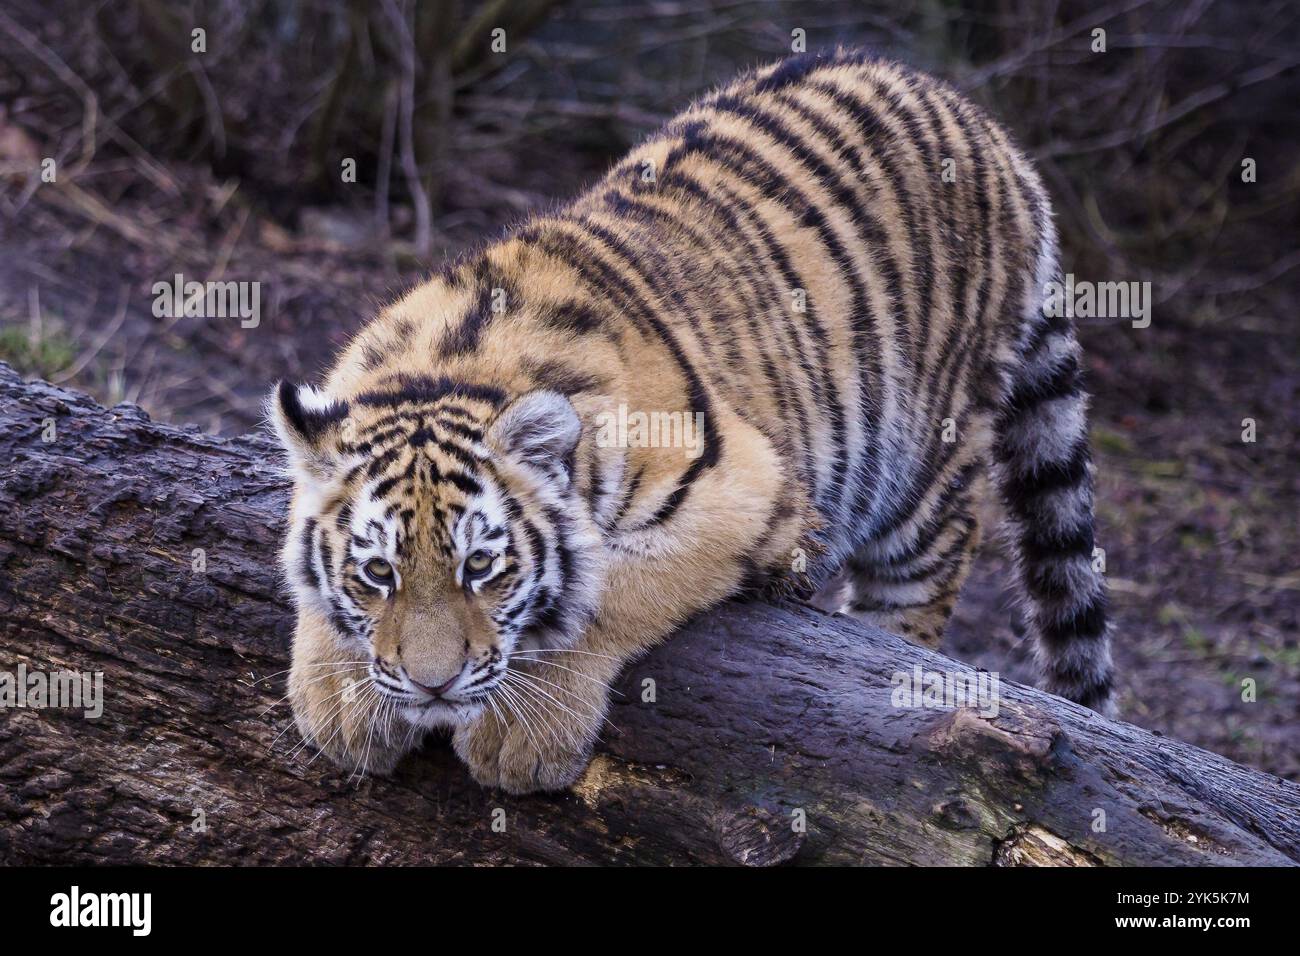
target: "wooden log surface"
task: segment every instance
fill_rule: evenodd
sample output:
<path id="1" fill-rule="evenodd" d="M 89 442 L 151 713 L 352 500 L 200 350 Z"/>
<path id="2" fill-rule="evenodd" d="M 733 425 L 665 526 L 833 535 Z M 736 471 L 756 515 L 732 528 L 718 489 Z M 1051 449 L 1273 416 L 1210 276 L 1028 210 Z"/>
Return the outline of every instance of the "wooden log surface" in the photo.
<path id="1" fill-rule="evenodd" d="M 9 706 L 0 711 L 0 863 L 955 864 L 1292 864 L 1300 859 L 1300 787 L 1181 742 L 1103 717 L 1035 689 L 1002 681 L 996 717 L 975 708 L 898 707 L 892 681 L 901 672 L 968 673 L 970 668 L 880 631 L 800 606 L 733 603 L 707 613 L 625 672 L 593 764 L 570 793 L 513 798 L 477 786 L 435 735 L 389 779 L 358 779 L 303 750 L 282 697 L 292 616 L 275 560 L 287 495 L 274 446 L 261 436 L 224 439 L 152 422 L 134 405 L 103 409 L 85 396 L 20 377 L 0 363 L 0 670 L 103 672 L 103 714 Z"/>

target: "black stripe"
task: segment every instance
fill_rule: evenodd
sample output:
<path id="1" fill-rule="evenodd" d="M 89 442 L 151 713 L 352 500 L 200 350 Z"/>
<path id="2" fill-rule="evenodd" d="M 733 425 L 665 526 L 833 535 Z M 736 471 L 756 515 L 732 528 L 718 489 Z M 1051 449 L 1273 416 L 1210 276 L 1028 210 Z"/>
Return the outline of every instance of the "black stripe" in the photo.
<path id="1" fill-rule="evenodd" d="M 646 319 L 673 356 L 686 379 L 690 411 L 703 415 L 704 424 L 703 451 L 688 467 L 685 473 L 678 479 L 676 487 L 654 515 L 641 528 L 667 521 L 681 505 L 694 482 L 704 470 L 715 466 L 720 459 L 722 438 L 713 419 L 711 400 L 701 380 L 671 331 L 654 314 L 647 314 Z M 640 256 L 617 237 L 596 223 L 584 222 L 584 226 L 625 261 L 631 268 L 640 273 L 648 286 L 657 291 L 657 277 Z"/>
<path id="2" fill-rule="evenodd" d="M 519 291 L 512 281 L 496 272 L 485 256 L 481 256 L 467 268 L 474 291 L 474 305 L 459 324 L 447 330 L 440 344 L 440 354 L 443 359 L 468 354 L 477 348 L 485 331 L 497 314 L 492 309 L 494 290 L 499 288 L 505 293 L 505 309 L 519 308 Z"/>
<path id="3" fill-rule="evenodd" d="M 625 217 L 642 223 L 663 222 L 681 231 L 698 251 L 697 260 L 713 270 L 707 280 L 711 286 L 724 286 L 740 304 L 742 312 L 740 317 L 748 324 L 750 333 L 748 340 L 758 355 L 760 368 L 767 381 L 769 394 L 776 404 L 781 433 L 790 428 L 789 405 L 777 367 L 766 345 L 759 318 L 761 313 L 759 294 L 751 279 L 736 274 L 732 266 L 743 259 L 727 259 L 717 254 L 720 246 L 734 257 L 739 227 L 734 216 L 730 216 L 732 230 L 716 230 L 708 238 L 682 220 L 674 210 L 664 209 L 610 189 L 605 198 L 616 212 Z M 712 317 L 717 325 L 732 317 L 728 309 L 705 309 L 705 318 Z M 734 328 L 719 329 L 720 333 L 734 342 L 738 340 Z M 750 253 L 750 260 L 758 255 L 746 237 L 741 236 Z M 740 355 L 734 355 L 733 363 L 738 369 L 742 367 Z M 774 301 L 780 302 L 773 283 Z M 716 201 L 709 199 L 710 205 L 716 205 Z"/>
<path id="4" fill-rule="evenodd" d="M 349 479 L 364 469 L 368 478 L 375 478 L 385 469 L 400 458 L 405 446 L 404 441 L 398 441 L 389 447 L 378 453 L 371 451 L 371 456 L 349 472 Z"/>
<path id="5" fill-rule="evenodd" d="M 435 379 L 428 376 L 413 376 L 402 374 L 390 378 L 385 384 L 392 383 L 393 388 L 368 391 L 356 397 L 356 401 L 360 404 L 379 407 L 400 405 L 406 403 L 430 403 L 449 396 L 454 396 L 481 401 L 498 407 L 505 402 L 507 396 L 502 389 L 492 386 L 454 381 L 444 376 Z"/>
<path id="6" fill-rule="evenodd" d="M 857 169 L 857 164 L 846 141 L 829 123 L 787 98 L 782 101 L 786 107 L 803 116 L 820 136 L 827 140 L 844 165 L 837 171 L 828 166 L 802 138 L 769 112 L 760 107 L 729 97 L 719 97 L 712 106 L 740 117 L 759 128 L 787 149 L 799 163 L 813 172 L 818 182 L 847 213 L 862 245 L 874 254 L 869 258 L 878 263 L 885 286 L 885 314 L 894 315 L 893 330 L 897 349 L 906 356 L 913 353 L 907 319 L 898 312 L 904 300 L 902 276 L 885 230 L 880 220 L 861 203 L 850 181 L 846 181 L 843 171 Z M 843 466 L 847 465 L 842 418 L 837 427 L 837 461 Z M 808 312 L 808 320 L 823 343 L 827 337 L 814 312 Z M 838 398 L 833 395 L 829 399 L 832 410 L 841 408 Z M 833 509 L 839 505 L 836 497 L 829 506 Z M 907 221 L 906 207 L 898 201 Z"/>
<path id="7" fill-rule="evenodd" d="M 433 419 L 435 425 L 473 442 L 481 442 L 485 436 L 481 428 L 468 425 L 460 421 L 440 415 L 435 412 Z"/>
<path id="8" fill-rule="evenodd" d="M 631 481 L 627 486 L 618 509 L 610 520 L 610 527 L 616 526 L 632 505 L 644 475 L 644 466 L 640 466 L 633 476 Z"/>
<path id="9" fill-rule="evenodd" d="M 810 361 L 794 323 L 787 321 L 789 308 L 787 292 L 778 288 L 769 268 L 754 269 L 749 277 L 751 283 L 763 282 L 768 292 L 768 309 L 756 309 L 755 316 L 775 314 L 773 341 L 783 364 L 772 369 L 778 378 L 802 371 L 809 386 L 803 390 L 792 382 L 777 389 L 776 397 L 783 424 L 789 421 L 788 411 L 792 407 L 798 419 L 798 430 L 792 434 L 787 427 L 786 441 L 798 442 L 802 453 L 802 480 L 813 485 L 817 472 L 813 454 L 808 410 L 802 401 L 786 399 L 787 390 L 801 396 L 806 391 L 813 410 L 828 406 L 832 411 L 833 422 L 839 422 L 839 436 L 844 432 L 842 403 L 819 400 L 824 386 L 836 394 L 829 363 L 823 347 L 819 361 Z M 729 188 L 716 183 L 711 194 L 685 171 L 674 169 L 670 179 L 661 178 L 661 191 L 681 190 L 704 204 L 727 225 L 726 237 L 735 239 L 746 253 L 747 261 L 767 262 L 763 252 L 751 241 L 747 228 L 728 207 L 742 209 L 770 259 L 791 289 L 805 285 L 795 273 L 783 248 L 762 220 L 757 210 Z M 762 290 L 755 288 L 753 293 L 762 301 Z M 822 378 L 821 382 L 814 376 L 819 370 Z M 792 356 L 787 340 L 795 349 Z"/>
<path id="10" fill-rule="evenodd" d="M 333 550 L 326 534 L 324 534 L 323 529 L 318 528 L 315 536 L 320 554 L 322 568 L 327 579 L 332 572 L 333 556 Z M 326 580 L 323 584 L 328 587 L 332 585 L 332 581 Z"/>
<path id="11" fill-rule="evenodd" d="M 711 188 L 719 195 L 710 198 L 690 174 L 681 169 L 681 159 L 691 151 L 685 148 L 688 139 L 698 139 L 704 127 L 703 121 L 695 121 L 681 128 L 682 144 L 669 153 L 660 185 L 688 187 L 716 209 L 723 209 L 718 200 L 742 210 L 788 287 L 784 292 L 773 287 L 778 329 L 786 331 L 798 355 L 798 364 L 791 371 L 802 371 L 811 394 L 814 411 L 829 408 L 833 415 L 842 415 L 842 404 L 838 399 L 828 355 L 829 343 L 824 329 L 815 319 L 816 310 L 810 306 L 808 327 L 812 332 L 820 353 L 811 361 L 804 348 L 798 324 L 790 320 L 789 292 L 797 288 L 812 292 L 794 268 L 787 253 L 774 235 L 756 206 L 722 183 L 712 183 Z M 710 154 L 706 148 L 695 151 L 712 161 L 722 163 L 721 158 Z M 753 243 L 741 232 L 747 247 L 753 251 Z M 802 428 L 808 430 L 807 416 L 802 416 Z M 842 438 L 842 417 L 838 435 Z M 762 189 L 769 196 L 771 189 Z"/>
<path id="12" fill-rule="evenodd" d="M 1005 316 L 1017 331 L 1023 324 L 1023 295 L 1029 281 L 1029 267 L 1017 268 L 1012 254 L 1016 237 L 1020 235 L 1011 198 L 1013 191 L 1002 163 L 996 161 L 999 151 L 998 145 L 990 140 L 994 160 L 985 164 L 986 173 L 991 175 L 996 186 L 998 211 L 996 224 L 986 210 L 984 218 L 994 227 L 989 229 L 988 263 L 1001 261 L 1006 267 L 1006 276 L 999 298 L 995 299 L 991 287 L 991 271 L 979 294 L 979 301 L 984 302 L 983 319 L 979 324 L 976 344 L 971 351 L 972 356 L 989 356 L 993 349 L 990 343 L 999 330 L 1006 327 Z M 993 408 L 1001 401 L 1003 384 L 998 365 L 990 357 L 985 368 L 974 369 L 972 387 L 975 391 L 977 408 Z M 988 123 L 983 120 L 986 137 Z M 981 120 L 977 110 L 974 119 Z"/>
<path id="13" fill-rule="evenodd" d="M 969 507 L 970 501 L 968 486 L 982 469 L 982 462 L 973 462 L 965 465 L 942 492 L 929 519 L 916 531 L 914 540 L 902 551 L 888 559 L 890 564 L 903 565 L 919 558 L 927 553 L 952 518 Z M 910 509 L 896 525 L 900 528 L 919 508 L 919 502 L 917 508 Z M 883 537 L 885 532 L 881 531 L 878 536 Z"/>
<path id="14" fill-rule="evenodd" d="M 547 507 L 542 511 L 551 524 L 554 537 L 554 549 L 558 560 L 559 582 L 558 586 L 562 595 L 573 578 L 574 566 L 574 556 L 569 543 L 568 527 L 562 514 L 557 508 Z"/>
<path id="15" fill-rule="evenodd" d="M 594 518 L 599 515 L 601 499 L 605 491 L 604 484 L 604 474 L 597 456 L 599 449 L 591 448 L 588 454 L 583 457 L 582 463 L 586 466 L 583 470 L 585 474 L 585 486 L 578 482 L 578 487 L 584 487 L 583 499 L 589 511 Z"/>
<path id="16" fill-rule="evenodd" d="M 954 201 L 937 203 L 942 210 L 943 228 L 938 246 L 932 250 L 930 271 L 947 279 L 951 324 L 942 345 L 927 352 L 937 354 L 938 359 L 925 383 L 925 418 L 932 422 L 940 420 L 947 415 L 936 414 L 936 405 L 943 397 L 935 392 L 937 378 L 954 345 L 953 336 L 963 328 L 968 317 L 966 303 L 969 275 L 964 246 L 958 246 L 952 241 L 964 231 L 956 222 L 954 211 L 960 205 Z M 922 115 L 930 132 L 938 146 L 938 155 L 930 159 L 957 158 L 956 152 L 944 129 L 931 89 L 927 86 L 916 91 L 922 106 Z M 935 190 L 957 190 L 965 178 L 958 176 L 958 183 L 945 183 L 936 177 Z M 935 443 L 931 441 L 928 453 L 933 454 Z"/>
<path id="17" fill-rule="evenodd" d="M 1070 528 L 1054 531 L 1048 530 L 1033 521 L 1024 522 L 1025 526 L 1017 537 L 1017 546 L 1027 574 L 1034 574 L 1040 566 L 1058 566 L 1059 562 L 1080 557 L 1090 558 L 1094 549 L 1095 535 L 1093 524 L 1090 518 Z"/>
<path id="18" fill-rule="evenodd" d="M 604 320 L 603 316 L 592 307 L 575 301 L 571 301 L 556 305 L 547 310 L 541 318 L 542 324 L 553 329 L 573 334 L 582 335 L 590 334 L 601 330 Z"/>
<path id="19" fill-rule="evenodd" d="M 315 559 L 317 552 L 316 536 L 317 532 L 317 522 L 315 518 L 309 518 L 305 521 L 301 534 L 301 559 L 300 572 L 302 576 L 314 590 L 320 590 L 321 580 L 315 566 Z"/>
<path id="20" fill-rule="evenodd" d="M 471 476 L 458 471 L 446 471 L 441 473 L 440 479 L 451 484 L 466 495 L 478 495 L 482 493 L 482 486 Z"/>
<path id="21" fill-rule="evenodd" d="M 430 429 L 421 418 L 419 427 L 407 435 L 405 440 L 396 445 L 400 449 L 404 447 L 422 447 L 432 445 L 448 458 L 453 458 L 469 471 L 473 471 L 482 459 L 471 450 Z"/>
<path id="22" fill-rule="evenodd" d="M 800 164 L 811 171 L 819 185 L 831 195 L 839 206 L 847 212 L 861 240 L 879 259 L 888 297 L 885 312 L 891 314 L 902 300 L 902 282 L 899 267 L 893 256 L 885 229 L 878 219 L 861 203 L 852 186 L 845 181 L 844 169 L 854 169 L 857 165 L 849 158 L 840 170 L 833 170 L 802 137 L 793 131 L 782 121 L 760 106 L 724 95 L 711 103 L 712 108 L 740 117 L 761 130 L 789 151 Z M 814 129 L 825 138 L 839 144 L 837 150 L 843 160 L 848 145 L 829 125 L 812 118 Z M 910 333 L 905 322 L 901 318 L 893 324 L 895 335 L 905 353 L 911 353 Z"/>
<path id="23" fill-rule="evenodd" d="M 908 233 L 911 245 L 910 270 L 913 281 L 919 282 L 916 308 L 910 320 L 919 333 L 911 353 L 915 368 L 920 372 L 926 363 L 934 285 L 934 235 L 938 231 L 934 222 L 933 183 L 923 199 L 908 188 L 908 176 L 893 159 L 905 144 L 916 152 L 916 160 L 905 160 L 908 170 L 938 167 L 920 146 L 924 142 L 915 117 L 892 91 L 880 86 L 872 87 L 877 97 L 894 107 L 894 112 L 885 111 L 884 115 L 900 123 L 908 135 L 900 136 L 885 123 L 873 104 L 827 80 L 810 86 L 812 91 L 827 97 L 853 120 L 862 144 L 856 150 L 862 158 L 855 165 L 863 165 L 868 157 L 879 167 L 894 196 L 894 200 Z M 795 110 L 814 111 L 787 96 L 781 100 Z M 917 224 L 916 214 L 923 214 L 929 229 L 923 229 Z M 828 119 L 819 115 L 824 124 L 834 130 Z"/>
<path id="24" fill-rule="evenodd" d="M 1092 532 L 1091 528 L 1071 542 L 1061 542 L 1061 554 L 1054 555 L 1044 552 L 1025 562 L 1023 576 L 1025 587 L 1036 600 L 1046 602 L 1060 602 L 1072 596 L 1073 567 L 1077 567 L 1071 559 L 1090 554 L 1092 549 Z"/>
<path id="25" fill-rule="evenodd" d="M 1000 483 L 1003 496 L 1019 516 L 1024 503 L 1050 492 L 1079 485 L 1089 478 L 1088 470 L 1090 455 L 1087 439 L 1083 439 L 1075 445 L 1070 457 L 1062 461 L 1041 465 L 1025 473 L 1018 472 L 1012 467 L 1007 467 Z"/>
<path id="26" fill-rule="evenodd" d="M 1038 290 L 1044 301 L 1036 314 L 1036 320 L 1030 329 L 1029 334 L 1021 348 L 1021 354 L 1025 361 L 1031 360 L 1048 339 L 1057 336 L 1073 334 L 1072 322 L 1063 308 L 1058 314 L 1048 314 L 1046 308 L 1046 289 Z M 1058 272 L 1050 281 L 1060 282 L 1061 277 Z"/>
<path id="27" fill-rule="evenodd" d="M 335 629 L 343 635 L 357 637 L 361 633 L 347 614 L 340 601 L 336 598 L 331 601 L 330 606 L 329 618 Z"/>
<path id="28" fill-rule="evenodd" d="M 678 285 L 686 289 L 696 304 L 689 327 L 723 387 L 738 390 L 744 387 L 738 380 L 747 363 L 741 352 L 741 340 L 732 327 L 723 324 L 731 315 L 719 298 L 699 304 L 698 295 L 706 289 L 732 288 L 726 275 L 720 273 L 716 253 L 696 230 L 670 213 L 622 194 L 614 187 L 605 191 L 602 198 L 612 217 L 623 223 L 635 223 L 646 231 L 643 240 L 647 245 L 671 244 L 671 239 L 664 243 L 665 229 L 653 223 L 665 224 L 669 232 L 676 230 L 700 251 L 697 255 L 656 257 L 656 263 L 670 272 L 666 284 L 675 294 Z M 727 350 L 725 359 L 718 359 L 714 353 L 721 348 Z"/>
<path id="29" fill-rule="evenodd" d="M 401 475 L 394 475 L 381 480 L 374 488 L 372 492 L 372 497 L 378 499 L 382 499 L 405 477 Z"/>
<path id="30" fill-rule="evenodd" d="M 832 54 L 821 52 L 811 52 L 790 57 L 782 61 L 755 85 L 755 90 L 760 93 L 779 90 L 804 80 L 818 68 L 847 65 L 860 65 L 872 59 L 865 51 L 840 51 Z"/>
<path id="31" fill-rule="evenodd" d="M 545 540 L 531 518 L 524 516 L 519 520 L 523 526 L 526 540 L 528 547 L 533 579 L 539 582 L 544 578 L 548 567 L 547 562 L 548 551 Z"/>
<path id="32" fill-rule="evenodd" d="M 1099 592 L 1081 607 L 1074 609 L 1062 618 L 1042 623 L 1041 630 L 1043 640 L 1049 648 L 1058 649 L 1075 642 L 1095 641 L 1106 636 L 1106 603 L 1104 592 Z M 1053 669 L 1054 674 L 1061 673 Z"/>
<path id="33" fill-rule="evenodd" d="M 1070 698 L 1081 705 L 1095 710 L 1106 704 L 1110 697 L 1113 689 L 1112 677 L 1108 674 L 1098 680 L 1094 680 L 1084 684 L 1078 684 L 1069 694 Z"/>
<path id="34" fill-rule="evenodd" d="M 712 406 L 704 387 L 693 367 L 686 358 L 673 335 L 655 315 L 631 284 L 616 272 L 590 244 L 567 232 L 544 232 L 535 226 L 522 233 L 520 239 L 537 243 L 544 251 L 565 262 L 587 281 L 604 288 L 621 298 L 627 315 L 661 339 L 675 360 L 687 385 L 688 398 L 693 410 L 704 414 L 704 451 L 691 464 L 666 502 L 647 524 L 658 523 L 668 519 L 680 505 L 691 484 L 702 470 L 716 465 L 721 453 L 721 438 L 712 419 Z M 586 230 L 618 255 L 633 269 L 642 273 L 647 285 L 654 291 L 655 281 L 644 270 L 637 256 L 607 230 L 594 223 L 572 220 L 572 225 Z M 592 269 L 599 273 L 599 278 L 592 278 Z"/>
<path id="35" fill-rule="evenodd" d="M 798 188 L 747 145 L 729 136 L 704 129 L 703 124 L 695 123 L 681 128 L 682 143 L 670 153 L 663 167 L 670 172 L 686 154 L 695 153 L 730 170 L 741 178 L 753 183 L 766 195 L 783 203 L 800 223 L 816 230 L 822 242 L 842 272 L 851 294 L 850 315 L 846 317 L 854 331 L 863 397 L 861 412 L 863 421 L 863 456 L 853 474 L 861 493 L 869 484 L 868 479 L 874 475 L 879 443 L 871 437 L 872 423 L 882 405 L 883 374 L 881 356 L 881 335 L 873 312 L 869 306 L 863 284 L 846 251 L 826 219 Z M 845 481 L 831 483 L 834 506 L 840 502 Z M 818 323 L 810 322 L 814 332 L 826 333 Z M 837 400 L 829 403 L 833 410 L 842 404 Z"/>
<path id="36" fill-rule="evenodd" d="M 969 310 L 965 301 L 960 303 L 956 321 L 946 337 L 939 365 L 934 369 L 927 385 L 929 394 L 949 396 L 944 409 L 951 408 L 950 398 L 955 392 L 955 384 L 977 354 L 984 354 L 984 344 L 993 324 L 988 317 L 996 311 L 988 293 L 992 278 L 998 235 L 990 216 L 990 201 L 986 180 L 991 168 L 983 153 L 977 138 L 971 131 L 959 101 L 953 104 L 952 115 L 963 136 L 973 167 L 974 200 L 978 215 L 974 222 L 966 223 L 979 234 L 981 264 L 973 314 Z M 970 345 L 973 337 L 977 345 Z"/>
<path id="37" fill-rule="evenodd" d="M 999 432 L 1016 425 L 1020 420 L 1029 416 L 1046 402 L 1063 398 L 1080 396 L 1082 388 L 1082 374 L 1077 356 L 1069 353 L 1047 377 L 1036 381 L 1022 381 L 1016 384 L 1004 402 L 1003 421 L 999 423 Z"/>

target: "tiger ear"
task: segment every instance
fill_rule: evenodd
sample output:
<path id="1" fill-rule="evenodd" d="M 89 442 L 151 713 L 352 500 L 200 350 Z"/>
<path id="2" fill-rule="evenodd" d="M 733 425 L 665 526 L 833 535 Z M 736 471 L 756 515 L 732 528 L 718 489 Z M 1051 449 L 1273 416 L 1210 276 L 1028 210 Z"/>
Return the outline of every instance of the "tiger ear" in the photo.
<path id="1" fill-rule="evenodd" d="M 332 471 L 337 458 L 332 447 L 338 438 L 349 410 L 346 402 L 336 400 L 309 385 L 298 385 L 284 381 L 277 385 L 267 400 L 268 416 L 295 469 L 318 479 L 325 479 Z"/>
<path id="2" fill-rule="evenodd" d="M 489 431 L 488 440 L 501 453 L 547 469 L 558 465 L 567 475 L 570 470 L 572 455 L 581 434 L 581 420 L 568 399 L 557 392 L 541 390 L 527 393 L 515 400 L 501 412 Z"/>

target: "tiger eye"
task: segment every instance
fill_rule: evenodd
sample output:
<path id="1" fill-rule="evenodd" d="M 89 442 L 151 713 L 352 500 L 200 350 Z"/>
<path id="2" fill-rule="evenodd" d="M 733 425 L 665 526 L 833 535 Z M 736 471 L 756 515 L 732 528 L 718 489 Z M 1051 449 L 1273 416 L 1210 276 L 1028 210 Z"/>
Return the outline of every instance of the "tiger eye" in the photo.
<path id="1" fill-rule="evenodd" d="M 479 550 L 472 553 L 466 560 L 465 565 L 467 570 L 473 574 L 481 574 L 487 571 L 491 568 L 493 561 L 493 556 L 484 550 Z"/>
<path id="2" fill-rule="evenodd" d="M 375 580 L 386 581 L 392 578 L 393 574 L 393 567 L 386 561 L 379 558 L 373 558 L 364 564 L 364 569 L 367 575 Z"/>

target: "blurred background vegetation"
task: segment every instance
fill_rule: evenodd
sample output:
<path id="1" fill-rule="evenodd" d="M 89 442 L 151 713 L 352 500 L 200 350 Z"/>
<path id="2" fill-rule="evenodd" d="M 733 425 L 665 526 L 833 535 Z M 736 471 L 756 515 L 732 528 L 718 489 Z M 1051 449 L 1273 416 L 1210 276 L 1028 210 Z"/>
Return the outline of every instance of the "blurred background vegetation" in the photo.
<path id="1" fill-rule="evenodd" d="M 1153 325 L 1089 319 L 1082 330 L 1094 393 L 1103 541 L 1118 612 L 1116 639 L 1126 717 L 1295 779 L 1300 778 L 1300 664 L 1296 514 L 1300 502 L 1296 311 L 1300 294 L 1300 6 L 1290 0 L 1047 0 L 789 0 L 189 0 L 5 0 L 0 26 L 0 360 L 114 403 L 133 401 L 156 417 L 232 434 L 255 426 L 269 381 L 316 376 L 337 347 L 377 308 L 451 255 L 590 183 L 623 151 L 696 96 L 742 68 L 786 55 L 798 30 L 810 49 L 863 45 L 943 77 L 1005 121 L 1040 165 L 1057 206 L 1066 270 L 1085 280 L 1152 282 Z M 1030 677 L 1029 654 L 1006 603 L 1004 557 L 991 549 L 959 608 L 948 650 L 1013 678 Z M 151 287 L 181 272 L 187 279 L 259 281 L 262 323 L 153 316 Z M 53 157 L 58 180 L 43 183 L 38 168 Z M 1258 441 L 1242 443 L 1245 418 L 1256 420 Z M 1242 680 L 1256 681 L 1258 701 L 1242 701 Z M 356 182 L 341 172 L 354 159 Z"/>

